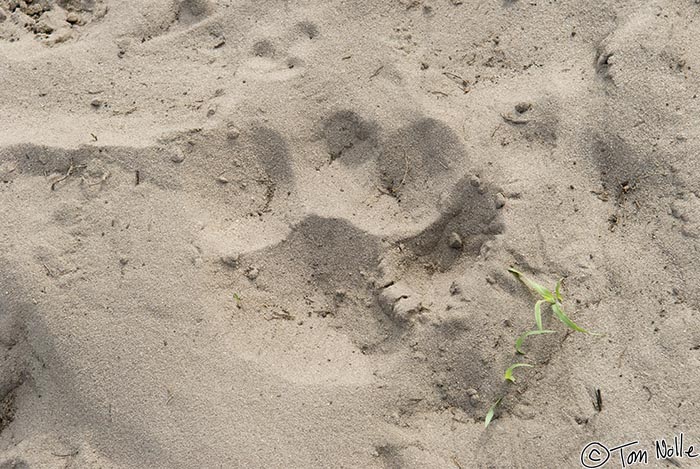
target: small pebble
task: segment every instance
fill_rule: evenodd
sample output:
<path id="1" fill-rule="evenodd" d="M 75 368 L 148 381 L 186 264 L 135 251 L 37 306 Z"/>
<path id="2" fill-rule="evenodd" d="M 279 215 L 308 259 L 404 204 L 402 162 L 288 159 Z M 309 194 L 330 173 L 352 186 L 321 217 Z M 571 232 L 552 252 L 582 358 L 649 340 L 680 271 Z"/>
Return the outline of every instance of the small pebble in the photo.
<path id="1" fill-rule="evenodd" d="M 180 153 L 177 153 L 171 156 L 171 161 L 175 163 L 182 163 L 185 159 L 184 155 Z"/>
<path id="2" fill-rule="evenodd" d="M 250 280 L 255 280 L 258 276 L 260 271 L 256 268 L 251 266 L 247 269 L 245 273 L 246 277 Z"/>
<path id="3" fill-rule="evenodd" d="M 239 255 L 237 254 L 232 254 L 230 255 L 224 255 L 220 257 L 220 261 L 224 264 L 230 267 L 234 268 L 238 266 L 239 259 Z"/>
<path id="4" fill-rule="evenodd" d="M 229 123 L 228 127 L 228 131 L 227 135 L 229 139 L 234 140 L 238 138 L 240 134 L 240 130 L 234 125 Z"/>
<path id="5" fill-rule="evenodd" d="M 671 208 L 671 213 L 673 217 L 682 221 L 687 222 L 689 218 L 680 205 L 681 204 L 674 203 Z"/>
<path id="6" fill-rule="evenodd" d="M 40 4 L 32 4 L 34 5 L 29 5 L 25 8 L 24 12 L 28 15 L 32 16 L 36 16 L 41 15 L 42 12 L 43 14 L 44 9 L 42 5 Z"/>
<path id="7" fill-rule="evenodd" d="M 342 301 L 347 297 L 347 293 L 346 291 L 342 289 L 339 289 L 335 291 L 335 299 L 340 302 L 341 301 Z"/>
<path id="8" fill-rule="evenodd" d="M 466 390 L 466 392 L 469 397 L 471 405 L 478 405 L 480 401 L 480 397 L 478 393 L 475 389 L 471 388 Z"/>
<path id="9" fill-rule="evenodd" d="M 497 193 L 495 197 L 495 204 L 497 209 L 499 209 L 505 206 L 506 202 L 506 200 L 505 196 L 501 193 Z"/>
<path id="10" fill-rule="evenodd" d="M 66 17 L 66 21 L 71 24 L 77 24 L 81 22 L 81 18 L 80 17 L 77 13 L 73 12 L 69 12 Z"/>
<path id="11" fill-rule="evenodd" d="M 521 114 L 526 112 L 531 109 L 532 105 L 529 103 L 523 102 L 519 102 L 521 103 L 516 104 L 515 109 L 517 112 Z"/>
<path id="12" fill-rule="evenodd" d="M 100 99 L 96 98 L 91 101 L 91 106 L 95 108 L 99 108 L 103 106 L 104 105 L 104 101 Z"/>
<path id="13" fill-rule="evenodd" d="M 449 246 L 454 249 L 461 249 L 463 245 L 463 243 L 461 238 L 458 233 L 453 232 L 450 234 L 449 241 Z"/>
<path id="14" fill-rule="evenodd" d="M 218 182 L 222 184 L 228 184 L 229 182 L 229 181 L 226 177 L 222 176 L 219 176 L 216 178 L 217 182 Z"/>

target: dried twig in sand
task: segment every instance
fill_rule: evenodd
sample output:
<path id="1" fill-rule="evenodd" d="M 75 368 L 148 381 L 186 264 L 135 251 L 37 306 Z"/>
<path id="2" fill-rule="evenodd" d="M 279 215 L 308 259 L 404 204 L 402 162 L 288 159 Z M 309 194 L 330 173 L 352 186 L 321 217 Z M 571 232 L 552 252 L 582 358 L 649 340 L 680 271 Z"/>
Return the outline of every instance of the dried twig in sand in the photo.
<path id="1" fill-rule="evenodd" d="M 371 79 L 375 77 L 383 70 L 384 66 L 385 65 L 382 65 L 377 69 L 370 75 L 369 79 Z"/>
<path id="2" fill-rule="evenodd" d="M 51 184 L 51 190 L 54 191 L 56 186 L 58 183 L 63 181 L 69 177 L 72 173 L 74 169 L 73 161 L 71 158 L 70 163 L 70 165 L 66 173 L 58 179 Z"/>
<path id="3" fill-rule="evenodd" d="M 443 75 L 454 81 L 465 94 L 469 92 L 470 90 L 468 81 L 463 78 L 460 76 L 450 72 L 443 72 Z"/>
<path id="4" fill-rule="evenodd" d="M 514 116 L 510 114 L 501 114 L 501 117 L 507 122 L 517 125 L 527 124 L 530 121 L 527 119 L 521 119 Z"/>

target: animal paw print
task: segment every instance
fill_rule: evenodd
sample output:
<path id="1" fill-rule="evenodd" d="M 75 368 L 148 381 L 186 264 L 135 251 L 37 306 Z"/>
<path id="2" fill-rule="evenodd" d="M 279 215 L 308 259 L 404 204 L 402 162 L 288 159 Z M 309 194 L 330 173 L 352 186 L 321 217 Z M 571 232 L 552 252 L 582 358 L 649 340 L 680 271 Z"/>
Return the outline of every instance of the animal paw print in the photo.
<path id="1" fill-rule="evenodd" d="M 258 38 L 250 45 L 248 60 L 244 62 L 238 72 L 244 81 L 285 81 L 296 77 L 301 74 L 305 66 L 305 62 L 302 57 L 310 46 L 311 41 L 317 41 L 320 35 L 319 29 L 314 23 L 307 21 L 299 22 L 285 34 L 277 37 L 269 36 Z"/>

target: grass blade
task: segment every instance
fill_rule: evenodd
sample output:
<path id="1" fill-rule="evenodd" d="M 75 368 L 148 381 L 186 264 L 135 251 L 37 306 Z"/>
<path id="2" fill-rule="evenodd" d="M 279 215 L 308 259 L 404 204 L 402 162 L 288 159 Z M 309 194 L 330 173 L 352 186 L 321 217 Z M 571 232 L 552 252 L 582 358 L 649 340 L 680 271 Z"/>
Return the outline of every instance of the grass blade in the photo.
<path id="1" fill-rule="evenodd" d="M 531 280 L 524 276 L 524 274 L 513 268 L 509 268 L 508 271 L 514 275 L 528 287 L 533 290 L 537 293 L 546 301 L 550 303 L 554 303 L 555 299 L 551 291 L 539 284 Z"/>
<path id="2" fill-rule="evenodd" d="M 560 291 L 561 285 L 564 279 L 562 277 L 557 283 L 555 289 L 555 295 L 557 300 L 561 302 L 563 301 L 562 295 L 561 295 Z"/>
<path id="3" fill-rule="evenodd" d="M 543 330 L 542 320 L 541 305 L 541 304 L 545 302 L 545 300 L 540 300 L 536 302 L 535 307 L 535 317 L 537 328 L 537 330 Z"/>
<path id="4" fill-rule="evenodd" d="M 563 310 L 559 304 L 552 304 L 552 310 L 562 323 L 563 323 L 567 326 L 575 331 L 584 333 L 589 334 L 589 331 L 579 326 L 574 322 L 565 314 Z"/>
<path id="5" fill-rule="evenodd" d="M 516 352 L 520 354 L 524 354 L 521 347 L 523 343 L 524 339 L 532 335 L 536 335 L 554 333 L 557 331 L 549 330 L 545 330 L 540 329 L 528 331 L 519 336 L 515 343 Z"/>
<path id="6" fill-rule="evenodd" d="M 513 372 L 516 368 L 523 367 L 532 367 L 534 366 L 529 364 L 523 363 L 518 363 L 511 365 L 506 371 L 504 375 L 504 379 L 508 381 L 515 382 L 515 378 L 513 376 Z"/>
<path id="7" fill-rule="evenodd" d="M 500 404 L 502 398 L 499 398 L 490 408 L 486 415 L 485 420 L 485 428 L 487 428 L 491 422 L 494 416 L 496 407 Z"/>

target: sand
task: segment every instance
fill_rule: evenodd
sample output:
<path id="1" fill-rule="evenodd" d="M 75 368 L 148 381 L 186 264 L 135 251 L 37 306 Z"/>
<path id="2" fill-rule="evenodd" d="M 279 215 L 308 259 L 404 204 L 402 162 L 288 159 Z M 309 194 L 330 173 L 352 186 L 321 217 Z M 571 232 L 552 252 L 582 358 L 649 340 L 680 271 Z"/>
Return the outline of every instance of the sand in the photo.
<path id="1" fill-rule="evenodd" d="M 593 440 L 610 447 L 633 441 L 649 451 L 649 467 L 699 467 L 700 459 L 656 460 L 652 441 L 684 433 L 686 445 L 700 446 L 699 238 L 700 234 L 699 4 L 692 0 L 625 1 L 469 0 L 303 1 L 261 0 L 0 0 L 0 468 L 579 468 L 582 448 Z M 574 321 L 601 336 L 570 331 L 543 307 L 544 326 L 557 332 L 528 338 L 524 356 L 515 356 L 514 339 L 534 326 L 535 296 L 507 270 L 511 266 L 551 288 L 563 277 L 563 306 Z M 515 361 L 536 365 L 515 370 L 516 383 L 503 381 L 504 370 Z M 485 429 L 486 412 L 501 397 L 493 422 Z M 605 467 L 621 467 L 615 453 Z"/>

